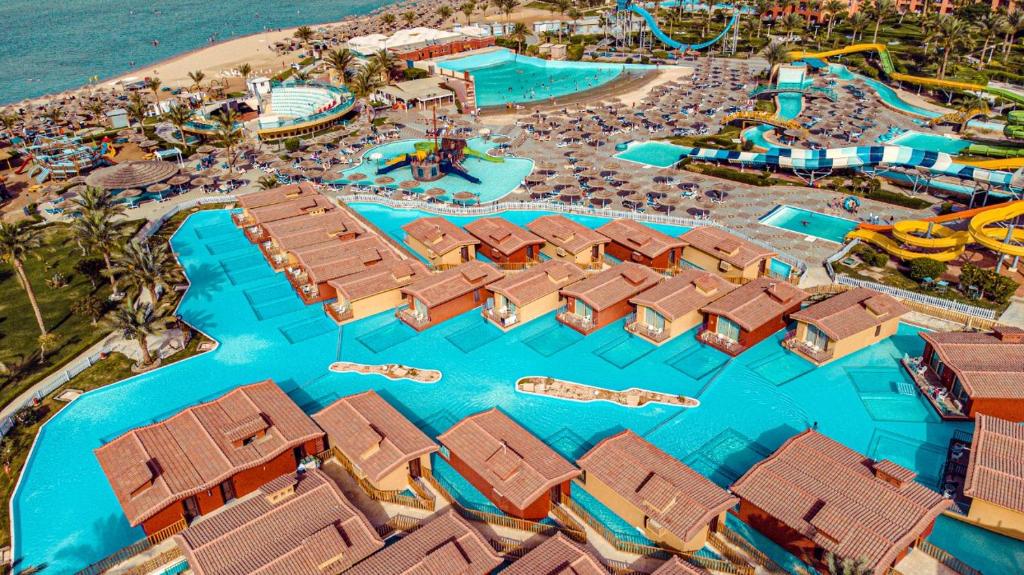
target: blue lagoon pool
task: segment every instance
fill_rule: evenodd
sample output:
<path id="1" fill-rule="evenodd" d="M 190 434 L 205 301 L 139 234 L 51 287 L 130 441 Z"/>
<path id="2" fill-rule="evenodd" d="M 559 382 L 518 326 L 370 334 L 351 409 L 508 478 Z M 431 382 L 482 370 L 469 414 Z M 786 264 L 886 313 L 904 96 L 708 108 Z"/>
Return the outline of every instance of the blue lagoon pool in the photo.
<path id="1" fill-rule="evenodd" d="M 780 205 L 759 220 L 763 224 L 781 228 L 798 233 L 838 243 L 843 243 L 846 235 L 857 226 L 857 222 L 843 218 L 787 205 Z"/>
<path id="2" fill-rule="evenodd" d="M 946 153 L 952 155 L 956 155 L 966 148 L 970 146 L 972 142 L 964 139 L 947 137 L 942 135 L 925 133 L 912 131 L 909 131 L 897 136 L 888 142 L 888 144 L 905 146 L 920 150 Z"/>
<path id="3" fill-rule="evenodd" d="M 724 486 L 795 433 L 812 426 L 872 458 L 887 457 L 918 472 L 924 483 L 937 476 L 944 449 L 954 430 L 970 427 L 917 416 L 892 417 L 885 404 L 887 393 L 909 401 L 897 388 L 869 388 L 870 369 L 891 369 L 904 354 L 919 355 L 923 346 L 915 328 L 904 324 L 895 337 L 818 369 L 804 362 L 779 362 L 787 377 L 766 377 L 763 368 L 781 352 L 781 332 L 734 359 L 696 342 L 692 332 L 656 348 L 625 334 L 621 320 L 589 336 L 565 337 L 553 313 L 506 333 L 484 322 L 475 310 L 418 334 L 387 312 L 338 328 L 325 320 L 321 305 L 280 308 L 287 280 L 280 274 L 250 272 L 258 251 L 232 223 L 228 211 L 211 210 L 191 215 L 171 241 L 192 284 L 178 311 L 184 319 L 220 342 L 216 350 L 83 395 L 58 413 L 41 431 L 13 500 L 14 558 L 24 566 L 48 563 L 47 573 L 71 573 L 143 537 L 141 529 L 129 527 L 92 451 L 130 428 L 162 419 L 187 406 L 213 398 L 240 385 L 272 377 L 306 412 L 315 412 L 338 397 L 374 388 L 427 434 L 436 435 L 471 413 L 498 406 L 566 457 L 575 459 L 606 436 L 629 428 Z M 513 383 L 521 376 L 539 374 L 616 389 L 639 385 L 660 391 L 699 397 L 701 405 L 690 410 L 661 405 L 630 408 L 605 402 L 581 403 L 516 393 Z M 328 371 L 329 364 L 339 358 L 366 363 L 400 363 L 443 371 L 442 383 L 429 385 Z M 400 225 L 424 214 L 372 205 L 353 206 L 386 233 L 400 238 Z M 542 212 L 509 212 L 504 215 L 519 224 Z M 592 228 L 606 221 L 598 216 L 573 218 Z M 998 555 L 981 534 L 973 547 Z M 882 407 L 866 408 L 865 396 Z M 232 280 L 237 265 L 246 271 Z M 472 491 L 464 488 L 464 496 L 475 501 Z M 675 235 L 683 229 L 661 228 Z"/>
<path id="4" fill-rule="evenodd" d="M 657 167 L 671 167 L 679 161 L 682 154 L 689 149 L 668 142 L 658 141 L 629 142 L 626 150 L 615 155 L 615 157 L 624 160 Z"/>

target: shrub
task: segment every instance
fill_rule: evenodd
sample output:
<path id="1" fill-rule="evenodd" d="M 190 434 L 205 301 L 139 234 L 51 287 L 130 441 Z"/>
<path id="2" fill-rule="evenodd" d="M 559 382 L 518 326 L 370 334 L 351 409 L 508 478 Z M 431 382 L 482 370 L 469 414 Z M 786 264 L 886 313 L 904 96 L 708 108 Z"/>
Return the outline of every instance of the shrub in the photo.
<path id="1" fill-rule="evenodd" d="M 299 150 L 300 144 L 300 139 L 296 137 L 285 139 L 284 144 L 285 149 L 289 152 L 294 152 Z"/>
<path id="2" fill-rule="evenodd" d="M 920 282 L 927 278 L 937 279 L 945 273 L 947 266 L 945 263 L 926 257 L 916 258 L 908 262 L 908 275 L 916 281 Z"/>
<path id="3" fill-rule="evenodd" d="M 414 80 L 424 78 L 429 76 L 429 73 L 425 70 L 419 68 L 411 67 L 403 70 L 403 73 L 406 80 Z"/>
<path id="4" fill-rule="evenodd" d="M 939 215 L 943 215 L 948 214 L 953 212 L 953 203 L 949 201 L 945 201 L 941 203 L 938 212 Z"/>
<path id="5" fill-rule="evenodd" d="M 999 303 L 1006 303 L 1015 292 L 1018 287 L 1016 281 L 1012 278 L 1000 275 L 993 270 L 982 269 L 970 264 L 965 264 L 961 270 L 960 279 L 961 291 L 971 287 L 978 289 L 982 298 L 987 294 L 993 300 Z"/>
<path id="6" fill-rule="evenodd" d="M 572 44 L 567 47 L 567 60 L 574 61 L 579 61 L 582 59 L 584 52 L 584 46 L 576 44 Z"/>
<path id="7" fill-rule="evenodd" d="M 864 263 L 872 267 L 883 267 L 889 262 L 889 256 L 886 254 L 864 246 L 856 253 Z"/>

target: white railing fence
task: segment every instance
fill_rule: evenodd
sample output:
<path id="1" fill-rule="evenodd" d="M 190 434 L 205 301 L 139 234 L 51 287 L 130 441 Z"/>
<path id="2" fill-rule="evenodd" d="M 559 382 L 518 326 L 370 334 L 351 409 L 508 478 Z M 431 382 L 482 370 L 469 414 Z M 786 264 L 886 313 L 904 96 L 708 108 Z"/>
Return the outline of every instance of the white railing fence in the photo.
<path id="1" fill-rule="evenodd" d="M 982 308 L 960 302 L 917 293 L 882 284 L 853 278 L 841 274 L 835 277 L 836 284 L 858 287 L 864 287 L 890 295 L 898 299 L 907 300 L 934 307 L 988 320 L 995 320 L 998 316 L 994 310 Z"/>
<path id="2" fill-rule="evenodd" d="M 135 239 L 140 240 L 144 240 L 150 238 L 160 230 L 166 222 L 179 213 L 183 211 L 206 205 L 228 203 L 236 202 L 237 197 L 233 195 L 218 195 L 211 197 L 205 197 L 187 201 L 172 206 L 170 210 L 159 217 L 145 224 L 136 234 Z"/>

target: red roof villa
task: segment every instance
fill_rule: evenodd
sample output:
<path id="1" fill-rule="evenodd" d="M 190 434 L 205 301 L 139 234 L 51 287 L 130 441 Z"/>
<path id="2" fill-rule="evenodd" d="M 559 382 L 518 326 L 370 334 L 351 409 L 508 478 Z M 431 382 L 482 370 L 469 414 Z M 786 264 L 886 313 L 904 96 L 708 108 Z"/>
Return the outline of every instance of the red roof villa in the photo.
<path id="1" fill-rule="evenodd" d="M 471 524 L 450 509 L 433 518 L 411 533 L 347 571 L 345 575 L 440 575 L 444 574 L 463 575 L 487 575 L 503 563 L 503 559 L 494 551 L 488 541 Z"/>
<path id="2" fill-rule="evenodd" d="M 705 545 L 708 532 L 725 519 L 725 513 L 737 504 L 738 500 L 703 476 L 631 431 L 626 430 L 601 441 L 577 461 L 582 473 L 580 481 L 586 491 L 654 542 L 681 551 L 696 551 Z"/>
<path id="3" fill-rule="evenodd" d="M 499 264 L 521 264 L 534 262 L 538 260 L 544 239 L 500 217 L 490 217 L 473 220 L 465 225 L 465 229 L 480 241 L 479 252 L 492 261 Z"/>
<path id="4" fill-rule="evenodd" d="M 461 420 L 437 438 L 442 445 L 441 454 L 453 467 L 497 507 L 506 514 L 524 519 L 537 520 L 547 516 L 553 504 L 557 504 L 563 494 L 569 495 L 571 480 L 579 475 L 579 470 L 531 433 L 496 408 L 492 408 Z"/>
<path id="5" fill-rule="evenodd" d="M 249 218 L 244 229 L 248 239 L 254 243 L 260 244 L 268 240 L 268 238 L 264 225 L 274 222 L 302 216 L 318 216 L 336 210 L 337 206 L 325 196 L 319 194 L 310 196 L 303 196 L 281 203 L 264 206 L 248 210 Z"/>
<path id="6" fill-rule="evenodd" d="M 829 552 L 841 559 L 863 559 L 874 574 L 885 575 L 915 544 L 928 536 L 937 517 L 949 507 L 949 502 L 939 494 L 914 481 L 916 474 L 887 460 L 873 461 L 812 429 L 788 439 L 775 453 L 753 467 L 730 488 L 740 499 L 739 518 L 823 573 L 827 572 L 826 557 Z"/>
<path id="7" fill-rule="evenodd" d="M 402 302 L 401 289 L 429 275 L 429 270 L 420 262 L 411 258 L 403 260 L 389 260 L 356 273 L 329 280 L 327 288 L 334 290 L 336 300 L 323 304 L 329 316 L 340 324 L 352 321 L 397 308 Z"/>
<path id="8" fill-rule="evenodd" d="M 670 236 L 632 219 L 623 218 L 610 221 L 596 230 L 610 240 L 605 249 L 607 253 L 624 262 L 632 262 L 660 269 L 668 269 L 677 267 L 683 258 L 684 241 Z"/>
<path id="9" fill-rule="evenodd" d="M 265 224 L 262 226 L 268 239 L 260 244 L 261 249 L 275 270 L 279 270 L 289 264 L 289 252 L 310 246 L 350 240 L 362 235 L 364 231 L 346 209 L 337 209 L 318 216 L 300 216 Z"/>
<path id="10" fill-rule="evenodd" d="M 475 259 L 476 248 L 480 241 L 443 217 L 423 217 L 402 226 L 406 234 L 405 242 L 411 249 L 424 258 L 434 267 L 454 266 Z"/>
<path id="11" fill-rule="evenodd" d="M 662 344 L 701 324 L 703 319 L 700 309 L 738 287 L 714 273 L 695 269 L 685 269 L 676 275 L 663 281 L 629 300 L 635 308 L 635 313 L 625 326 L 627 330 L 657 345 Z"/>
<path id="12" fill-rule="evenodd" d="M 295 264 L 286 270 L 286 276 L 305 303 L 316 303 L 336 298 L 335 289 L 328 283 L 332 280 L 361 272 L 398 259 L 397 255 L 389 244 L 375 235 L 369 235 L 354 240 L 310 246 L 294 251 Z"/>
<path id="13" fill-rule="evenodd" d="M 1003 420 L 995 417 L 978 414 L 970 449 L 960 453 L 969 456 L 963 488 L 963 494 L 971 499 L 968 514 L 969 520 L 983 527 L 1020 540 L 1024 540 L 1024 427 L 1019 423 Z"/>
<path id="14" fill-rule="evenodd" d="M 244 227 L 257 223 L 252 217 L 251 210 L 262 207 L 284 203 L 300 198 L 320 195 L 313 183 L 307 182 L 300 183 L 281 186 L 271 189 L 244 194 L 238 197 L 236 201 L 237 206 L 241 208 L 240 212 L 233 214 L 232 218 L 237 226 Z"/>
<path id="15" fill-rule="evenodd" d="M 1024 329 L 1001 326 L 991 333 L 935 332 L 920 332 L 920 336 L 926 343 L 919 377 L 923 376 L 953 413 L 965 415 L 972 418 L 981 413 L 1016 422 L 1024 422 Z"/>
<path id="16" fill-rule="evenodd" d="M 806 307 L 791 314 L 790 318 L 796 323 L 796 327 L 783 343 L 787 347 L 811 362 L 821 365 L 850 354 L 894 335 L 898 331 L 900 317 L 910 311 L 894 297 L 865 288 L 855 288 Z"/>
<path id="17" fill-rule="evenodd" d="M 563 289 L 562 294 L 566 301 L 566 309 L 557 316 L 558 321 L 584 334 L 588 334 L 630 314 L 632 310 L 629 300 L 660 282 L 663 276 L 649 268 L 635 263 L 623 263 L 598 273 Z"/>
<path id="18" fill-rule="evenodd" d="M 503 272 L 481 261 L 473 260 L 457 267 L 435 274 L 427 276 L 403 288 L 401 293 L 406 297 L 407 307 L 397 312 L 398 318 L 419 331 L 452 318 L 482 305 L 492 295 L 487 285 L 505 277 Z"/>
<path id="19" fill-rule="evenodd" d="M 294 471 L 302 457 L 323 451 L 323 432 L 271 379 L 235 389 L 213 401 L 191 407 L 161 422 L 129 431 L 96 450 L 96 456 L 131 526 L 141 525 L 148 535 L 183 521 L 189 522 L 222 506 L 227 502 L 252 492 L 271 479 Z"/>
<path id="20" fill-rule="evenodd" d="M 585 273 L 577 266 L 563 260 L 549 260 L 526 270 L 511 274 L 500 280 L 488 285 L 488 289 L 493 293 L 493 305 L 486 306 L 483 312 L 483 316 L 502 329 L 506 330 L 521 325 L 558 309 L 562 304 L 560 289 L 584 279 Z"/>
<path id="21" fill-rule="evenodd" d="M 609 575 L 610 572 L 595 553 L 570 539 L 561 532 L 547 539 L 503 571 L 503 575 Z"/>
<path id="22" fill-rule="evenodd" d="M 784 281 L 765 278 L 759 278 L 736 289 L 702 308 L 705 319 L 703 329 L 697 334 L 700 340 L 734 356 L 755 345 L 785 327 L 788 316 L 799 310 L 803 301 L 809 296 L 806 292 Z"/>
<path id="23" fill-rule="evenodd" d="M 437 445 L 398 411 L 374 391 L 370 390 L 365 392 L 340 398 L 312 416 L 326 433 L 330 445 L 348 461 L 358 477 L 366 479 L 374 488 L 384 491 L 400 491 L 406 489 L 410 478 L 421 477 L 421 468 L 430 468 L 430 454 L 438 450 Z"/>
<path id="24" fill-rule="evenodd" d="M 719 228 L 711 226 L 694 228 L 679 237 L 687 244 L 682 253 L 686 260 L 704 269 L 714 271 L 720 275 L 734 281 L 742 279 L 752 279 L 769 274 L 771 258 L 778 254 L 771 250 Z"/>
<path id="25" fill-rule="evenodd" d="M 586 268 L 599 268 L 603 265 L 605 246 L 610 240 L 600 233 L 559 214 L 538 217 L 526 225 L 528 229 L 545 240 L 542 253 L 552 259 L 561 259 Z"/>
<path id="26" fill-rule="evenodd" d="M 276 478 L 236 504 L 196 523 L 173 538 L 188 562 L 189 571 L 196 575 L 338 575 L 384 546 L 376 531 L 363 514 L 347 500 L 339 486 L 323 472 L 315 469 L 300 474 L 290 473 Z"/>

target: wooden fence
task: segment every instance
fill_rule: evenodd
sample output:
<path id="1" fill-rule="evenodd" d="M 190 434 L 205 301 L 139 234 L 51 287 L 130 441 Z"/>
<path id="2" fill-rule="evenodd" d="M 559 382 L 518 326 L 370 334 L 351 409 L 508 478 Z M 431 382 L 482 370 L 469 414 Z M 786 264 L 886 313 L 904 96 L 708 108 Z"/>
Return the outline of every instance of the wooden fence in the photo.
<path id="1" fill-rule="evenodd" d="M 789 571 L 785 570 L 772 559 L 751 544 L 750 542 L 727 526 L 724 522 L 720 522 L 718 530 L 712 534 L 712 539 L 717 539 L 719 538 L 725 541 L 719 541 L 721 547 L 725 548 L 730 544 L 734 545 L 740 549 L 755 561 L 761 564 L 769 573 L 783 575 L 788 575 Z M 809 575 L 806 572 L 801 575 Z"/>
<path id="2" fill-rule="evenodd" d="M 955 557 L 943 549 L 938 547 L 926 540 L 917 543 L 917 548 L 926 554 L 932 557 L 945 566 L 961 575 L 982 575 L 982 572 L 970 566 L 961 560 Z"/>
<path id="3" fill-rule="evenodd" d="M 334 446 L 332 448 L 316 456 L 322 463 L 332 458 L 338 461 L 353 478 L 359 486 L 370 498 L 380 502 L 391 503 L 421 510 L 431 511 L 435 510 L 436 502 L 433 496 L 422 497 L 407 495 L 399 491 L 380 490 L 373 486 L 344 454 Z M 414 486 L 413 491 L 418 494 L 426 492 L 418 490 Z M 411 481 L 409 485 L 414 485 L 416 481 Z"/>
<path id="4" fill-rule="evenodd" d="M 183 517 L 177 522 L 148 536 L 144 539 L 123 548 L 99 561 L 98 561 L 79 571 L 76 575 L 98 575 L 125 561 L 130 559 L 144 552 L 168 538 L 184 530 L 188 525 Z"/>
<path id="5" fill-rule="evenodd" d="M 147 575 L 159 568 L 182 560 L 183 554 L 179 547 L 176 545 L 169 550 L 133 568 L 124 571 L 121 575 Z"/>

